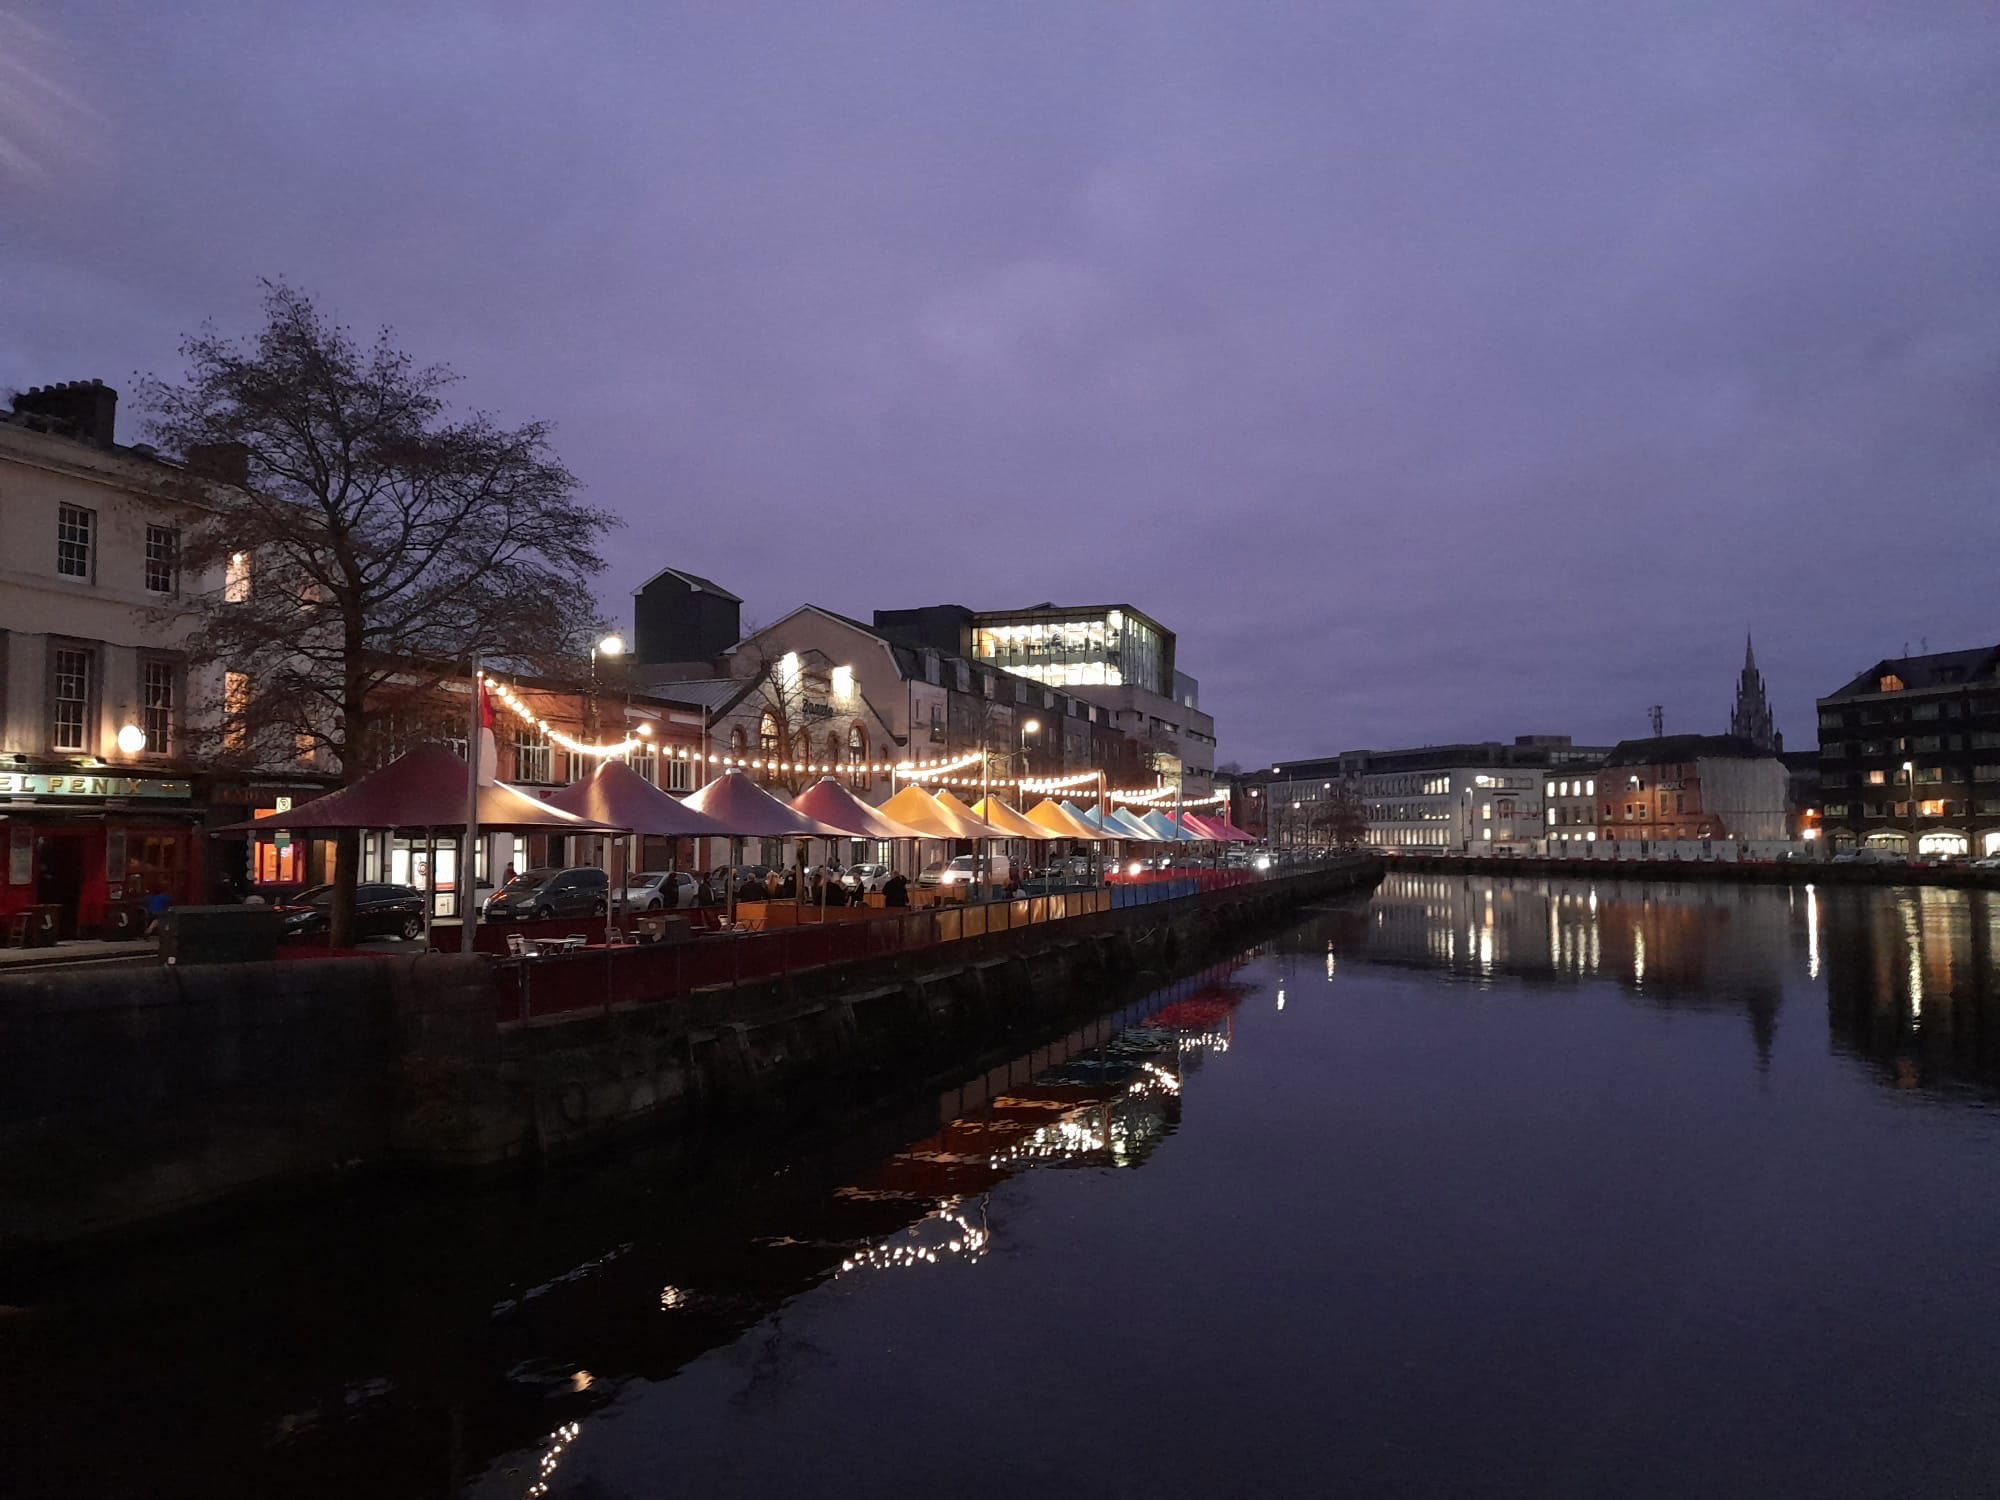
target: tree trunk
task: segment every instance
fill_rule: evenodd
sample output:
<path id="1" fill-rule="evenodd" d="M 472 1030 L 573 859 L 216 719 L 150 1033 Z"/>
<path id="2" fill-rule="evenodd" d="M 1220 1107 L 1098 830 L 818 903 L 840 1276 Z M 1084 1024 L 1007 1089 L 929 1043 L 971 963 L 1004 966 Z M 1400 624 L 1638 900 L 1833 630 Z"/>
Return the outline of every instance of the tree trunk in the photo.
<path id="1" fill-rule="evenodd" d="M 357 777 L 365 741 L 367 708 L 365 684 L 360 677 L 363 641 L 358 618 L 350 617 L 345 635 L 346 678 L 343 696 L 343 720 L 339 735 L 342 787 L 350 785 Z M 360 860 L 359 831 L 347 828 L 337 834 L 333 893 L 329 915 L 329 947 L 338 949 L 352 946 Z M 476 744 L 467 748 L 476 755 Z"/>

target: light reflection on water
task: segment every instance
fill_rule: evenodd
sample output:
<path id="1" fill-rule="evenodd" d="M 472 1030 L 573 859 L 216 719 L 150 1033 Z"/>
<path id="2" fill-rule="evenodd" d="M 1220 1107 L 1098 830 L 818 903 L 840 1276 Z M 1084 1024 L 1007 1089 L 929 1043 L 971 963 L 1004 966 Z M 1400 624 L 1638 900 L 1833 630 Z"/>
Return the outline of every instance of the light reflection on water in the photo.
<path id="1" fill-rule="evenodd" d="M 1073 1490 L 1110 1494 L 1328 1493 L 1974 1495 L 2000 1460 L 2000 1393 L 1987 1352 L 2000 1332 L 2000 1231 L 1991 1196 L 2000 902 L 1976 892 L 1563 881 L 1391 874 L 1373 898 L 1318 911 L 1266 947 L 950 1090 L 918 1128 L 777 1168 L 746 1187 L 655 1192 L 643 1170 L 527 1203 L 394 1211 L 358 1225 L 304 1214 L 293 1231 L 187 1245 L 32 1308 L 12 1347 L 13 1415 L 73 1462 L 65 1492 L 197 1493 L 216 1464 L 246 1493 L 411 1495 L 882 1494 L 949 1485 L 967 1495 Z M 123 1445 L 92 1444 L 105 1420 Z M 1871 1434 L 1895 1433 L 1890 1464 Z"/>

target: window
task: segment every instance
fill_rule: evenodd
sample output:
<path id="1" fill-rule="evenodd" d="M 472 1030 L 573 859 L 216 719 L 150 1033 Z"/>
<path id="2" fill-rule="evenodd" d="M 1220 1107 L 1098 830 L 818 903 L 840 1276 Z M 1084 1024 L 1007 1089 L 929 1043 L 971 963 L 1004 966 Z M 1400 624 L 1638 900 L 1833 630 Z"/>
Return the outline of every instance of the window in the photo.
<path id="1" fill-rule="evenodd" d="M 1923 721 L 1934 720 L 1940 716 L 1940 705 L 1935 702 L 1914 704 L 1909 713 L 1913 720 Z"/>
<path id="2" fill-rule="evenodd" d="M 1594 778 L 1587 780 L 1584 784 L 1584 795 L 1595 797 L 1595 785 Z"/>
<path id="3" fill-rule="evenodd" d="M 522 723 L 517 727 L 514 740 L 515 781 L 544 784 L 553 782 L 553 750 L 546 731 L 538 726 Z"/>
<path id="4" fill-rule="evenodd" d="M 87 647 L 57 646 L 51 652 L 50 695 L 50 744 L 54 750 L 79 752 L 87 749 L 86 730 L 90 714 L 90 703 L 94 682 L 95 653 Z"/>
<path id="5" fill-rule="evenodd" d="M 1889 692 L 1902 691 L 1905 687 L 1903 680 L 1893 672 L 1882 675 L 1878 681 L 1878 690 L 1885 693 Z"/>
<path id="6" fill-rule="evenodd" d="M 1886 784 L 1887 774 L 1885 770 L 1871 770 L 1865 773 L 1865 781 L 1866 785 L 1878 786 Z"/>
<path id="7" fill-rule="evenodd" d="M 731 727 L 728 744 L 730 758 L 738 760 L 743 758 L 747 747 L 746 734 L 741 725 Z"/>
<path id="8" fill-rule="evenodd" d="M 170 755 L 174 747 L 174 719 L 177 696 L 178 670 L 176 662 L 162 659 L 144 659 L 141 670 L 141 725 L 145 734 L 144 752 L 153 755 Z"/>
<path id="9" fill-rule="evenodd" d="M 231 554 L 225 567 L 224 602 L 235 604 L 248 602 L 251 594 L 251 558 L 248 552 L 239 551 Z"/>
<path id="10" fill-rule="evenodd" d="M 1921 752 L 1936 752 L 1939 748 L 1939 736 L 1919 736 L 1914 739 L 1913 746 L 1914 750 Z"/>
<path id="11" fill-rule="evenodd" d="M 1849 809 L 1847 803 L 1827 803 L 1825 810 L 1826 815 L 1831 818 L 1843 817 L 1848 814 Z"/>
<path id="12" fill-rule="evenodd" d="M 777 759 L 780 750 L 779 727 L 777 717 L 768 710 L 761 715 L 759 729 L 759 755 L 767 760 Z"/>
<path id="13" fill-rule="evenodd" d="M 628 765 L 647 782 L 654 785 L 658 785 L 658 754 L 652 743 L 642 743 L 631 752 L 628 758 Z"/>
<path id="14" fill-rule="evenodd" d="M 672 791 L 688 791 L 693 789 L 693 762 L 676 757 L 667 760 L 667 776 L 666 789 Z"/>
<path id="15" fill-rule="evenodd" d="M 858 791 L 867 791 L 871 784 L 871 778 L 866 766 L 868 755 L 866 734 L 861 725 L 851 725 L 847 739 L 847 759 L 851 768 L 849 775 L 851 785 Z"/>
<path id="16" fill-rule="evenodd" d="M 59 575 L 89 580 L 92 576 L 95 511 L 67 504 L 61 504 L 58 511 L 58 548 L 57 567 Z"/>
<path id="17" fill-rule="evenodd" d="M 227 750 L 240 752 L 246 748 L 248 740 L 246 718 L 250 701 L 250 684 L 248 674 L 236 671 L 230 671 L 225 674 L 224 698 L 224 745 Z"/>
<path id="18" fill-rule="evenodd" d="M 176 527 L 149 524 L 146 528 L 144 582 L 147 592 L 171 595 L 179 592 L 180 533 Z"/>

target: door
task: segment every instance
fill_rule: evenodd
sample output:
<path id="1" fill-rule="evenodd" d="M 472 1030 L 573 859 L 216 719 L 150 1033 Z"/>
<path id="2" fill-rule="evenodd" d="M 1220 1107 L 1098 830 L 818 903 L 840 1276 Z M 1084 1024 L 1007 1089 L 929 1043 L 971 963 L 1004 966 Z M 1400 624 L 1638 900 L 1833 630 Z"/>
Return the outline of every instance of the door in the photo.
<path id="1" fill-rule="evenodd" d="M 36 874 L 36 903 L 61 907 L 60 935 L 65 938 L 75 937 L 83 887 L 86 841 L 82 835 L 44 835 L 38 840 Z"/>

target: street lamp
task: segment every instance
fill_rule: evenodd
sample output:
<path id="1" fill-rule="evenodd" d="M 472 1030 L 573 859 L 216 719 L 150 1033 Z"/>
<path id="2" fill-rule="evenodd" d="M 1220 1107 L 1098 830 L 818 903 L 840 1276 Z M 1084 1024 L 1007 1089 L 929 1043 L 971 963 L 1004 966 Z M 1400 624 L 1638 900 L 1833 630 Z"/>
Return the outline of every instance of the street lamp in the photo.
<path id="1" fill-rule="evenodd" d="M 598 727 L 598 713 L 597 698 L 599 686 L 598 664 L 600 656 L 607 658 L 616 658 L 625 654 L 626 644 L 622 636 L 614 631 L 593 642 L 590 651 L 590 691 L 585 714 L 587 733 L 594 738 Z"/>

